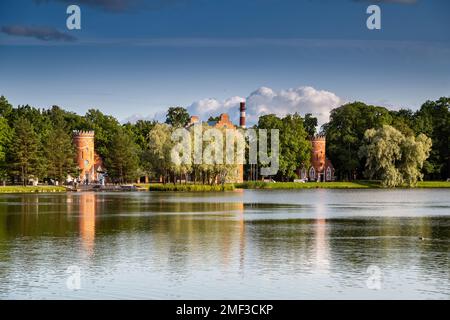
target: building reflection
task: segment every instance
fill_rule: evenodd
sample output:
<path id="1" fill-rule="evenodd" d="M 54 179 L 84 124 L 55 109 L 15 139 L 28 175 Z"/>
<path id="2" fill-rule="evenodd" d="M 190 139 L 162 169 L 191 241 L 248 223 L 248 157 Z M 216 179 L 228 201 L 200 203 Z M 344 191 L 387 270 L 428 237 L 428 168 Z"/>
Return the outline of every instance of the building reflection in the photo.
<path id="1" fill-rule="evenodd" d="M 90 255 L 93 253 L 95 238 L 96 216 L 96 194 L 93 192 L 86 192 L 80 193 L 79 200 L 79 217 L 80 215 L 79 223 L 80 235 L 83 246 L 86 252 Z"/>
<path id="2" fill-rule="evenodd" d="M 316 216 L 315 221 L 315 227 L 314 232 L 315 236 L 314 251 L 314 260 L 315 268 L 316 272 L 328 272 L 330 265 L 330 257 L 327 226 L 326 213 L 326 204 L 321 200 L 316 203 L 315 208 L 315 212 Z"/>
<path id="3" fill-rule="evenodd" d="M 240 265 L 243 265 L 244 260 L 245 244 L 245 231 L 244 208 L 244 202 L 236 202 L 234 203 L 229 203 L 227 213 L 233 215 L 232 220 L 233 218 L 235 222 L 230 226 L 230 232 L 222 232 L 222 263 L 225 268 L 228 268 L 230 261 L 234 256 L 236 252 L 234 251 L 236 244 L 236 240 L 238 240 L 238 250 Z"/>

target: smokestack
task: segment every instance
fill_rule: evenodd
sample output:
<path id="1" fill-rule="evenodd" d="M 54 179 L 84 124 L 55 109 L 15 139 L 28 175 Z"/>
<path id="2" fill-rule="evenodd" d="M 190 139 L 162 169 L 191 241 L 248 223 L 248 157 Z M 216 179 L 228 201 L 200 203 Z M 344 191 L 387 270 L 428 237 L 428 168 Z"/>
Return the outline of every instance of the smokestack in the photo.
<path id="1" fill-rule="evenodd" d="M 246 126 L 246 115 L 245 111 L 246 109 L 245 102 L 241 102 L 240 105 L 240 127 L 245 128 Z"/>

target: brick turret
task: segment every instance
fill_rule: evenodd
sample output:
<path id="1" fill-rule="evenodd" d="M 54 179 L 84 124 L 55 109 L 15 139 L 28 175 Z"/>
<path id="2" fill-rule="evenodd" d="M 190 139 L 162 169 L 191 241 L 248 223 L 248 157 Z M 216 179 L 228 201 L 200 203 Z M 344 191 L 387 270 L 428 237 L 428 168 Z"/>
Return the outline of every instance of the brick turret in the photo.
<path id="1" fill-rule="evenodd" d="M 94 131 L 79 131 L 77 130 L 73 132 L 73 141 L 76 148 L 76 162 L 80 170 L 79 179 L 84 183 L 90 183 L 94 181 L 95 177 L 95 160 L 94 137 Z"/>

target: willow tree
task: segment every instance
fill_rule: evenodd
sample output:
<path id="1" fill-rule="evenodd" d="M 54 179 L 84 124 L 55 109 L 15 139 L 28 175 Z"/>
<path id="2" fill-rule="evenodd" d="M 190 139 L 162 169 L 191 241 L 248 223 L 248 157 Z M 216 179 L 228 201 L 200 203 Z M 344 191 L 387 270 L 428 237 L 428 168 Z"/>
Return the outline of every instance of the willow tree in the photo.
<path id="1" fill-rule="evenodd" d="M 431 139 L 421 133 L 416 139 L 414 136 L 405 137 L 400 131 L 389 125 L 385 125 L 378 129 L 367 129 L 364 136 L 364 142 L 359 151 L 359 156 L 366 159 L 365 169 L 364 173 L 367 178 L 372 179 L 376 178 L 381 179 L 383 187 L 394 187 L 404 183 L 411 187 L 416 185 L 418 180 L 423 178 L 421 171 L 424 161 L 428 158 L 431 148 Z"/>
<path id="2" fill-rule="evenodd" d="M 175 168 L 171 160 L 171 151 L 174 144 L 171 139 L 172 129 L 169 125 L 157 123 L 153 128 L 148 135 L 148 140 L 149 148 L 146 153 L 146 157 L 150 166 L 150 170 L 154 175 L 156 177 L 162 177 L 164 184 L 173 173 Z"/>

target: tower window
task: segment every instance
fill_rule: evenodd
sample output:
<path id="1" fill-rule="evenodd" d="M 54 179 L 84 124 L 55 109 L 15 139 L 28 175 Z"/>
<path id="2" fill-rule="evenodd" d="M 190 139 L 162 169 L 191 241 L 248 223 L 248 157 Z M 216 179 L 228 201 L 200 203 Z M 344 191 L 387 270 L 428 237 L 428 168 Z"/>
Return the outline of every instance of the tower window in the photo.
<path id="1" fill-rule="evenodd" d="M 315 178 L 315 171 L 314 167 L 311 167 L 309 171 L 309 176 L 311 180 L 314 180 Z"/>
<path id="2" fill-rule="evenodd" d="M 331 168 L 329 167 L 327 167 L 326 172 L 326 179 L 327 181 L 331 181 L 332 180 L 331 173 Z"/>

